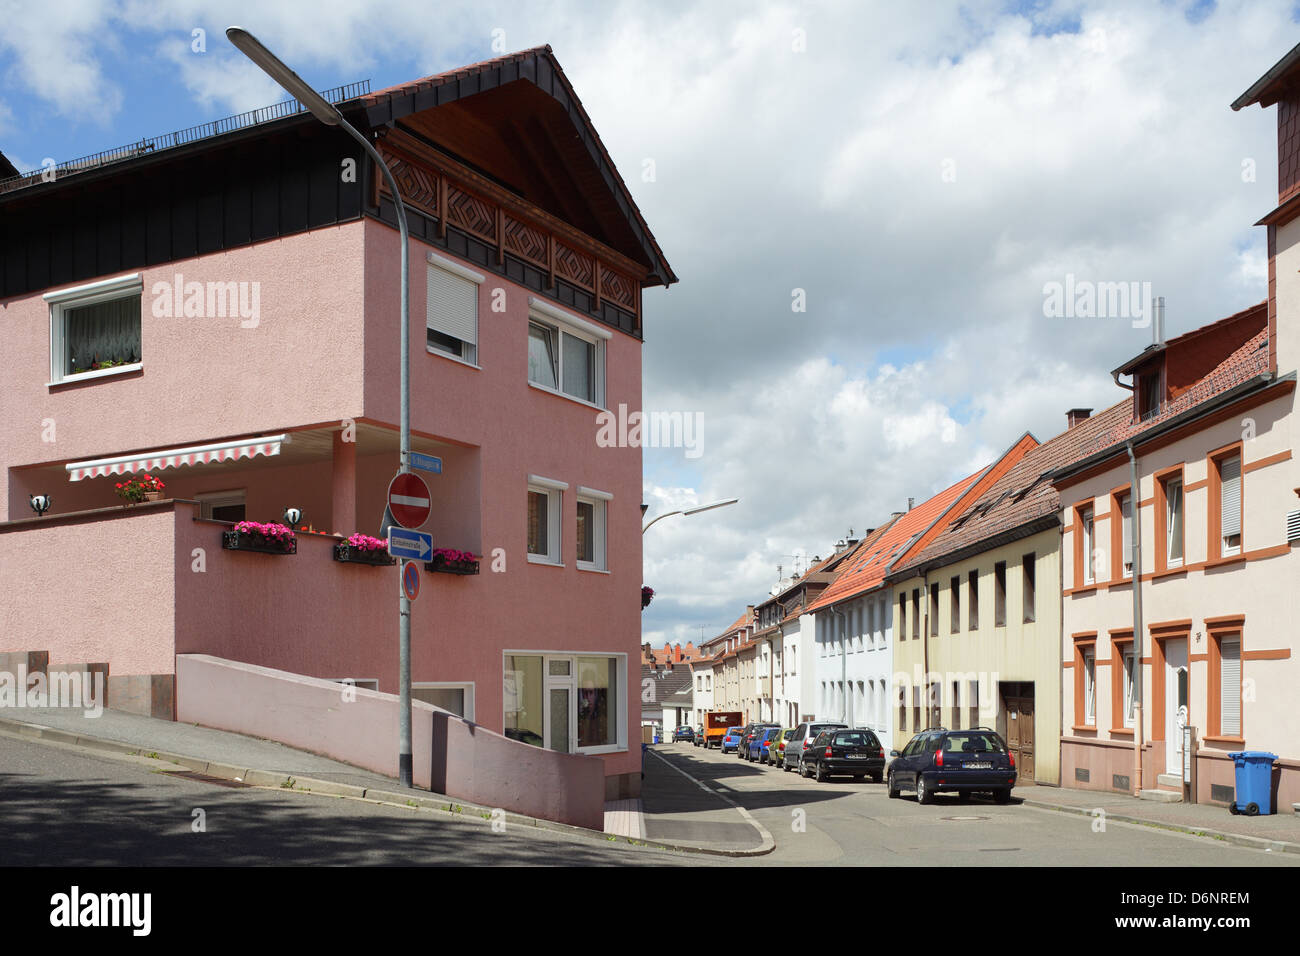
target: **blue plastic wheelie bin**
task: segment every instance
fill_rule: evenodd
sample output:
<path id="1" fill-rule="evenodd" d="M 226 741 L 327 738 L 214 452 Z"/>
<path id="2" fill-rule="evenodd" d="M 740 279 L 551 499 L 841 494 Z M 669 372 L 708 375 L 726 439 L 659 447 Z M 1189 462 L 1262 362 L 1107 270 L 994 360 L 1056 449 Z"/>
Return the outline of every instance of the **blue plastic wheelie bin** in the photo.
<path id="1" fill-rule="evenodd" d="M 1229 809 L 1234 814 L 1244 814 L 1252 816 L 1262 814 L 1268 815 L 1273 813 L 1271 786 L 1272 780 L 1272 764 L 1279 758 L 1275 754 L 1258 751 L 1229 752 L 1235 767 L 1235 800 Z"/>

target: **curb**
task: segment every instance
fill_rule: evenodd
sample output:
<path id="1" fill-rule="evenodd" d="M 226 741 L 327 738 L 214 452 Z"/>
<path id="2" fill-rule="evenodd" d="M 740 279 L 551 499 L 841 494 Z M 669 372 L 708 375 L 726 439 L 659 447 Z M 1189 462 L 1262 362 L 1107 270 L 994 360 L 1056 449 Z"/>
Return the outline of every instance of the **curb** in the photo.
<path id="1" fill-rule="evenodd" d="M 1248 848 L 1300 854 L 1300 843 L 1257 837 L 1200 827 L 1154 820 L 1101 808 L 1105 811 L 1105 818 L 1114 821 L 1181 832 L 1189 835 L 1207 838 Z M 1090 817 L 1094 815 L 1094 808 L 1057 804 L 1024 798 L 1020 798 L 1023 806 Z"/>
<path id="2" fill-rule="evenodd" d="M 241 767 L 103 738 L 87 736 L 8 718 L 0 718 L 0 735 L 74 746 L 97 751 L 170 763 L 209 776 L 238 781 L 253 787 L 354 799 L 412 809 L 439 811 L 463 818 L 479 817 L 489 821 L 496 812 L 504 812 L 504 822 L 536 830 L 544 829 L 578 838 L 598 846 L 625 843 L 637 846 L 684 852 L 731 856 L 755 855 L 754 851 L 726 851 L 619 836 L 470 803 L 453 797 L 416 790 L 407 793 L 363 787 L 299 775 Z M 767 841 L 771 837 L 755 822 Z"/>
<path id="3" fill-rule="evenodd" d="M 758 848 L 742 850 L 730 850 L 689 845 L 672 845 L 652 842 L 648 844 L 690 852 L 729 857 L 751 857 L 769 854 L 775 849 L 775 841 L 771 833 L 742 806 L 724 794 L 708 787 L 702 782 L 670 761 L 664 756 L 652 750 L 646 751 L 685 777 L 706 792 L 718 797 L 738 811 L 747 822 L 756 829 L 762 842 Z"/>

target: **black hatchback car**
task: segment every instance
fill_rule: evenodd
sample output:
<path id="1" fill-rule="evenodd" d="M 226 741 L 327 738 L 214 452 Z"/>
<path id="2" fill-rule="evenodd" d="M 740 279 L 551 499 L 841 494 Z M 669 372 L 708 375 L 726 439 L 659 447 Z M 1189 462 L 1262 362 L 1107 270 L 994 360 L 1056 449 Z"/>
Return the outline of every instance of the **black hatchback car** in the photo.
<path id="1" fill-rule="evenodd" d="M 887 777 L 889 798 L 897 798 L 903 789 L 916 791 L 918 803 L 929 804 L 937 792 L 955 792 L 964 800 L 975 792 L 988 792 L 999 803 L 1008 803 L 1017 775 L 1014 757 L 999 734 L 988 728 L 948 730 L 941 728 L 917 733 L 902 751 L 892 751 Z"/>
<path id="2" fill-rule="evenodd" d="M 834 776 L 852 776 L 854 780 L 860 781 L 869 774 L 876 783 L 881 782 L 885 762 L 883 748 L 875 734 L 869 730 L 838 729 L 823 731 L 810 746 L 804 749 L 799 770 L 800 776 L 814 775 L 819 782 Z"/>

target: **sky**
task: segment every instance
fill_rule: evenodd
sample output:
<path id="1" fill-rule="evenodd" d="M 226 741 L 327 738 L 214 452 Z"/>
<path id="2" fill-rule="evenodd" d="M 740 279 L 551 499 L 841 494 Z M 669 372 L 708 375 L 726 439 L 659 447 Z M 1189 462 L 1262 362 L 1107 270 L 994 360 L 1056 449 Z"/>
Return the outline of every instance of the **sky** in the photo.
<path id="1" fill-rule="evenodd" d="M 643 640 L 655 644 L 714 636 L 791 572 L 933 493 L 987 465 L 1028 431 L 1044 442 L 1064 429 L 1067 408 L 1104 408 L 1125 396 L 1108 373 L 1151 341 L 1140 315 L 1047 314 L 1050 285 L 1127 282 L 1164 299 L 1170 337 L 1262 301 L 1266 294 L 1266 235 L 1252 224 L 1276 204 L 1276 111 L 1228 105 L 1300 40 L 1300 13 L 1285 2 L 783 2 L 460 2 L 328 0 L 16 3 L 0 0 L 0 150 L 23 171 L 273 103 L 284 95 L 224 39 L 226 25 L 245 26 L 319 90 L 369 78 L 373 89 L 549 42 L 681 282 L 645 292 L 644 409 L 689 416 L 698 429 L 695 446 L 644 450 L 646 517 L 736 496 L 739 505 L 660 521 L 645 536 L 643 580 L 657 595 L 643 615 Z"/>

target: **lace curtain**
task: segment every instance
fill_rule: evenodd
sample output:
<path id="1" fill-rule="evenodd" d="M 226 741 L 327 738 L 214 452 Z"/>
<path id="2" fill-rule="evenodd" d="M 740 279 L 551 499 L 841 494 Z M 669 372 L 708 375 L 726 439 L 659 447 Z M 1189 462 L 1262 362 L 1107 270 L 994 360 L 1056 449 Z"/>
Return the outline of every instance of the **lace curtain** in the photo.
<path id="1" fill-rule="evenodd" d="M 110 361 L 115 364 L 139 362 L 141 358 L 141 297 L 137 295 L 84 306 L 70 308 L 65 311 L 65 338 L 69 373 L 90 370 L 93 364 Z"/>

